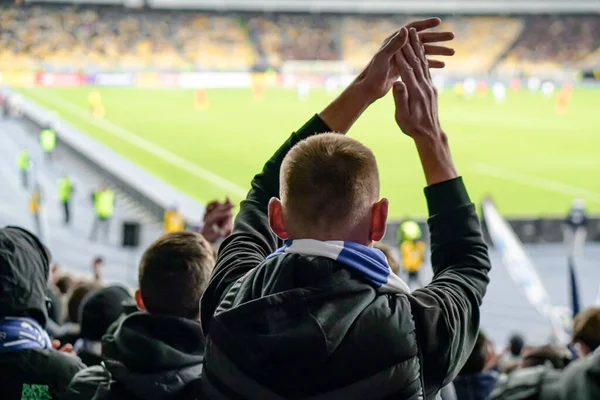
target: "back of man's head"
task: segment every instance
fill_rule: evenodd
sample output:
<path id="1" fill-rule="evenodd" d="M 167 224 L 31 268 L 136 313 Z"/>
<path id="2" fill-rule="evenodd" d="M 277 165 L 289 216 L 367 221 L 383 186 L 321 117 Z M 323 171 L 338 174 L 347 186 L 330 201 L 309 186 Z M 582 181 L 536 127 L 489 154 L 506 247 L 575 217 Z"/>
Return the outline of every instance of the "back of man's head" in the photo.
<path id="1" fill-rule="evenodd" d="M 0 230 L 0 316 L 31 317 L 44 327 L 48 319 L 47 300 L 47 288 L 50 269 L 49 267 L 51 259 L 49 251 L 34 234 L 17 227 L 5 227 Z"/>
<path id="2" fill-rule="evenodd" d="M 585 346 L 584 353 L 588 354 L 595 351 L 600 345 L 600 307 L 591 307 L 584 311 L 583 311 L 576 315 L 573 321 L 573 342 L 577 343 L 577 342 Z"/>
<path id="3" fill-rule="evenodd" d="M 339 134 L 332 133 L 314 136 L 302 141 L 292 148 L 283 161 L 280 173 L 280 191 L 283 213 L 286 229 L 292 238 L 314 238 L 341 239 L 338 232 L 352 232 L 368 221 L 373 204 L 377 202 L 379 194 L 379 175 L 375 157 L 369 149 L 358 141 Z"/>
<path id="4" fill-rule="evenodd" d="M 473 374 L 481 373 L 484 369 L 488 358 L 489 348 L 489 344 L 486 335 L 481 331 L 478 336 L 471 354 L 460 372 L 460 375 Z"/>
<path id="5" fill-rule="evenodd" d="M 146 311 L 151 313 L 191 319 L 196 319 L 199 314 L 199 301 L 206 287 L 215 262 L 214 252 L 210 244 L 199 234 L 186 231 L 165 234 L 152 244 L 143 255 L 139 271 L 139 295 Z"/>

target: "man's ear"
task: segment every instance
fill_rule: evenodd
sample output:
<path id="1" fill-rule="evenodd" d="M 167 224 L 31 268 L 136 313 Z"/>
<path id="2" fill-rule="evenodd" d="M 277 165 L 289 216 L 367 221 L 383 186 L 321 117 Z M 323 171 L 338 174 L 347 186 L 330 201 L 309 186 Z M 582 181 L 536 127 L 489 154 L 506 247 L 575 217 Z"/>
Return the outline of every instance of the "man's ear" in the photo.
<path id="1" fill-rule="evenodd" d="M 289 237 L 285 229 L 283 218 L 283 213 L 281 201 L 277 198 L 274 197 L 270 199 L 268 206 L 268 215 L 269 223 L 271 230 L 281 239 L 286 241 Z"/>
<path id="2" fill-rule="evenodd" d="M 135 299 L 138 309 L 145 312 L 147 311 L 142 298 L 141 292 L 138 288 L 135 293 Z"/>
<path id="3" fill-rule="evenodd" d="M 380 241 L 384 237 L 386 229 L 386 225 L 388 214 L 388 201 L 385 197 L 372 206 L 371 221 L 371 226 L 369 234 L 369 240 L 374 241 Z"/>

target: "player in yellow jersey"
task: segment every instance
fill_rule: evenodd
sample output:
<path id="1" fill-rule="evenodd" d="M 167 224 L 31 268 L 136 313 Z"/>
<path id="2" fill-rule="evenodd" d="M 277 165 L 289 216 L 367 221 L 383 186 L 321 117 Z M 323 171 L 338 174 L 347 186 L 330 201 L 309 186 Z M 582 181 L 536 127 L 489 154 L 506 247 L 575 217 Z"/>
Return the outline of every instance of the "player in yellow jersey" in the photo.
<path id="1" fill-rule="evenodd" d="M 88 97 L 88 101 L 92 115 L 98 118 L 104 118 L 106 111 L 103 105 L 101 96 L 99 92 L 94 90 L 89 93 Z"/>

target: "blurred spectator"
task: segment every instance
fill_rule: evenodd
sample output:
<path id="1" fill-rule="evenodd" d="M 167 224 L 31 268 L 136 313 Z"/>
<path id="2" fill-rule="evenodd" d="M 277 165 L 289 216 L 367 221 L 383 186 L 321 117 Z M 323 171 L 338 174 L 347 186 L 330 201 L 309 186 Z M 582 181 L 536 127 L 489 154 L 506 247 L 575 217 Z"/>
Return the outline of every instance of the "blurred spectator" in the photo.
<path id="1" fill-rule="evenodd" d="M 203 221 L 203 226 L 201 232 L 202 236 L 211 243 L 214 243 L 218 240 L 226 237 L 230 235 L 233 228 L 233 215 L 232 211 L 234 206 L 230 199 L 226 198 L 225 202 L 213 201 L 207 205 Z"/>
<path id="2" fill-rule="evenodd" d="M 172 206 L 164 212 L 164 233 L 176 232 L 181 231 L 185 229 L 185 220 L 183 216 L 176 206 Z"/>
<path id="3" fill-rule="evenodd" d="M 547 363 L 531 368 L 521 369 L 501 378 L 496 388 L 491 395 L 490 400 L 522 400 L 529 399 L 552 400 L 594 400 L 600 398 L 600 353 L 577 361 L 572 362 L 563 370 L 555 369 L 553 365 Z"/>
<path id="4" fill-rule="evenodd" d="M 103 280 L 104 259 L 99 256 L 93 259 L 93 281 L 98 284 L 102 284 Z"/>
<path id="5" fill-rule="evenodd" d="M 38 398 L 57 398 L 66 388 L 71 379 L 83 366 L 78 359 L 55 349 L 60 343 L 52 343 L 44 328 L 48 320 L 47 299 L 47 287 L 49 276 L 50 253 L 34 235 L 27 231 L 14 227 L 0 228 L 0 332 L 0 384 L 3 399 L 21 399 L 23 394 L 27 399 L 31 392 L 38 392 Z M 68 346 L 62 350 L 71 351 Z"/>
<path id="6" fill-rule="evenodd" d="M 484 333 L 480 331 L 471 354 L 460 372 L 453 382 L 456 392 L 458 400 L 485 400 L 495 387 L 498 376 L 498 372 L 493 368 L 497 367 L 497 357 L 495 353 L 494 347 Z"/>
<path id="7" fill-rule="evenodd" d="M 571 360 L 572 355 L 568 348 L 554 344 L 548 344 L 540 346 L 526 349 L 523 352 L 521 367 L 524 368 L 528 368 L 541 365 L 550 365 L 556 369 L 562 369 L 566 367 Z"/>
<path id="8" fill-rule="evenodd" d="M 67 305 L 67 320 L 72 323 L 80 324 L 80 316 L 79 311 L 81 304 L 83 300 L 89 293 L 99 289 L 101 287 L 95 283 L 81 283 L 74 288 L 69 297 Z"/>
<path id="9" fill-rule="evenodd" d="M 71 290 L 75 283 L 72 277 L 69 275 L 64 274 L 56 279 L 55 287 L 56 285 L 56 287 L 59 291 L 61 295 L 65 295 Z"/>
<path id="10" fill-rule="evenodd" d="M 521 362 L 521 355 L 523 350 L 525 346 L 525 340 L 521 334 L 515 333 L 509 339 L 509 343 L 506 348 L 502 356 L 501 363 L 501 371 L 504 372 L 509 373 L 513 370 L 519 367 Z"/>
<path id="11" fill-rule="evenodd" d="M 600 348 L 600 307 L 592 307 L 576 315 L 573 321 L 573 338 L 572 342 L 579 347 L 579 352 L 581 356 L 587 356 L 591 354 L 599 348 Z"/>
<path id="12" fill-rule="evenodd" d="M 97 290 L 87 295 L 82 302 L 80 312 L 80 318 L 81 324 L 79 338 L 74 345 L 74 351 L 80 358 L 84 364 L 88 366 L 99 365 L 102 360 L 102 350 L 101 339 L 108 329 L 124 312 L 124 304 L 132 298 L 128 291 L 122 286 L 111 286 Z"/>
<path id="13" fill-rule="evenodd" d="M 163 235 L 147 249 L 142 258 L 139 270 L 139 288 L 134 297 L 141 312 L 134 313 L 124 318 L 114 333 L 106 335 L 102 341 L 102 365 L 85 369 L 74 378 L 64 399 L 91 399 L 101 391 L 106 398 L 118 398 L 163 399 L 178 398 L 188 383 L 201 376 L 204 353 L 204 337 L 198 320 L 200 300 L 208 281 L 215 262 L 211 246 L 201 235 L 190 232 L 176 232 Z"/>

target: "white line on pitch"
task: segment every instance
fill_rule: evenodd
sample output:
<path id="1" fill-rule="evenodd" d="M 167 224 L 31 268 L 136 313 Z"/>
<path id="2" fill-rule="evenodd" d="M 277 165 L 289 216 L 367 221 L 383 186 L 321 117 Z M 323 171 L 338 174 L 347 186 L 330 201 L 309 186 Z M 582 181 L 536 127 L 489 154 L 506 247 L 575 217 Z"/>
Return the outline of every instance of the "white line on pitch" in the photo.
<path id="1" fill-rule="evenodd" d="M 171 152 L 109 121 L 92 117 L 88 111 L 58 97 L 37 90 L 33 96 L 28 92 L 29 97 L 37 97 L 45 100 L 55 105 L 73 115 L 100 128 L 107 133 L 112 135 L 139 148 L 212 184 L 226 190 L 230 193 L 241 197 L 245 197 L 248 190 L 242 187 Z"/>
<path id="2" fill-rule="evenodd" d="M 530 175 L 507 170 L 496 166 L 480 163 L 474 163 L 474 171 L 481 174 L 532 187 L 534 187 L 552 192 L 573 196 L 580 196 L 597 203 L 600 203 L 600 193 L 583 188 L 567 184 Z"/>

